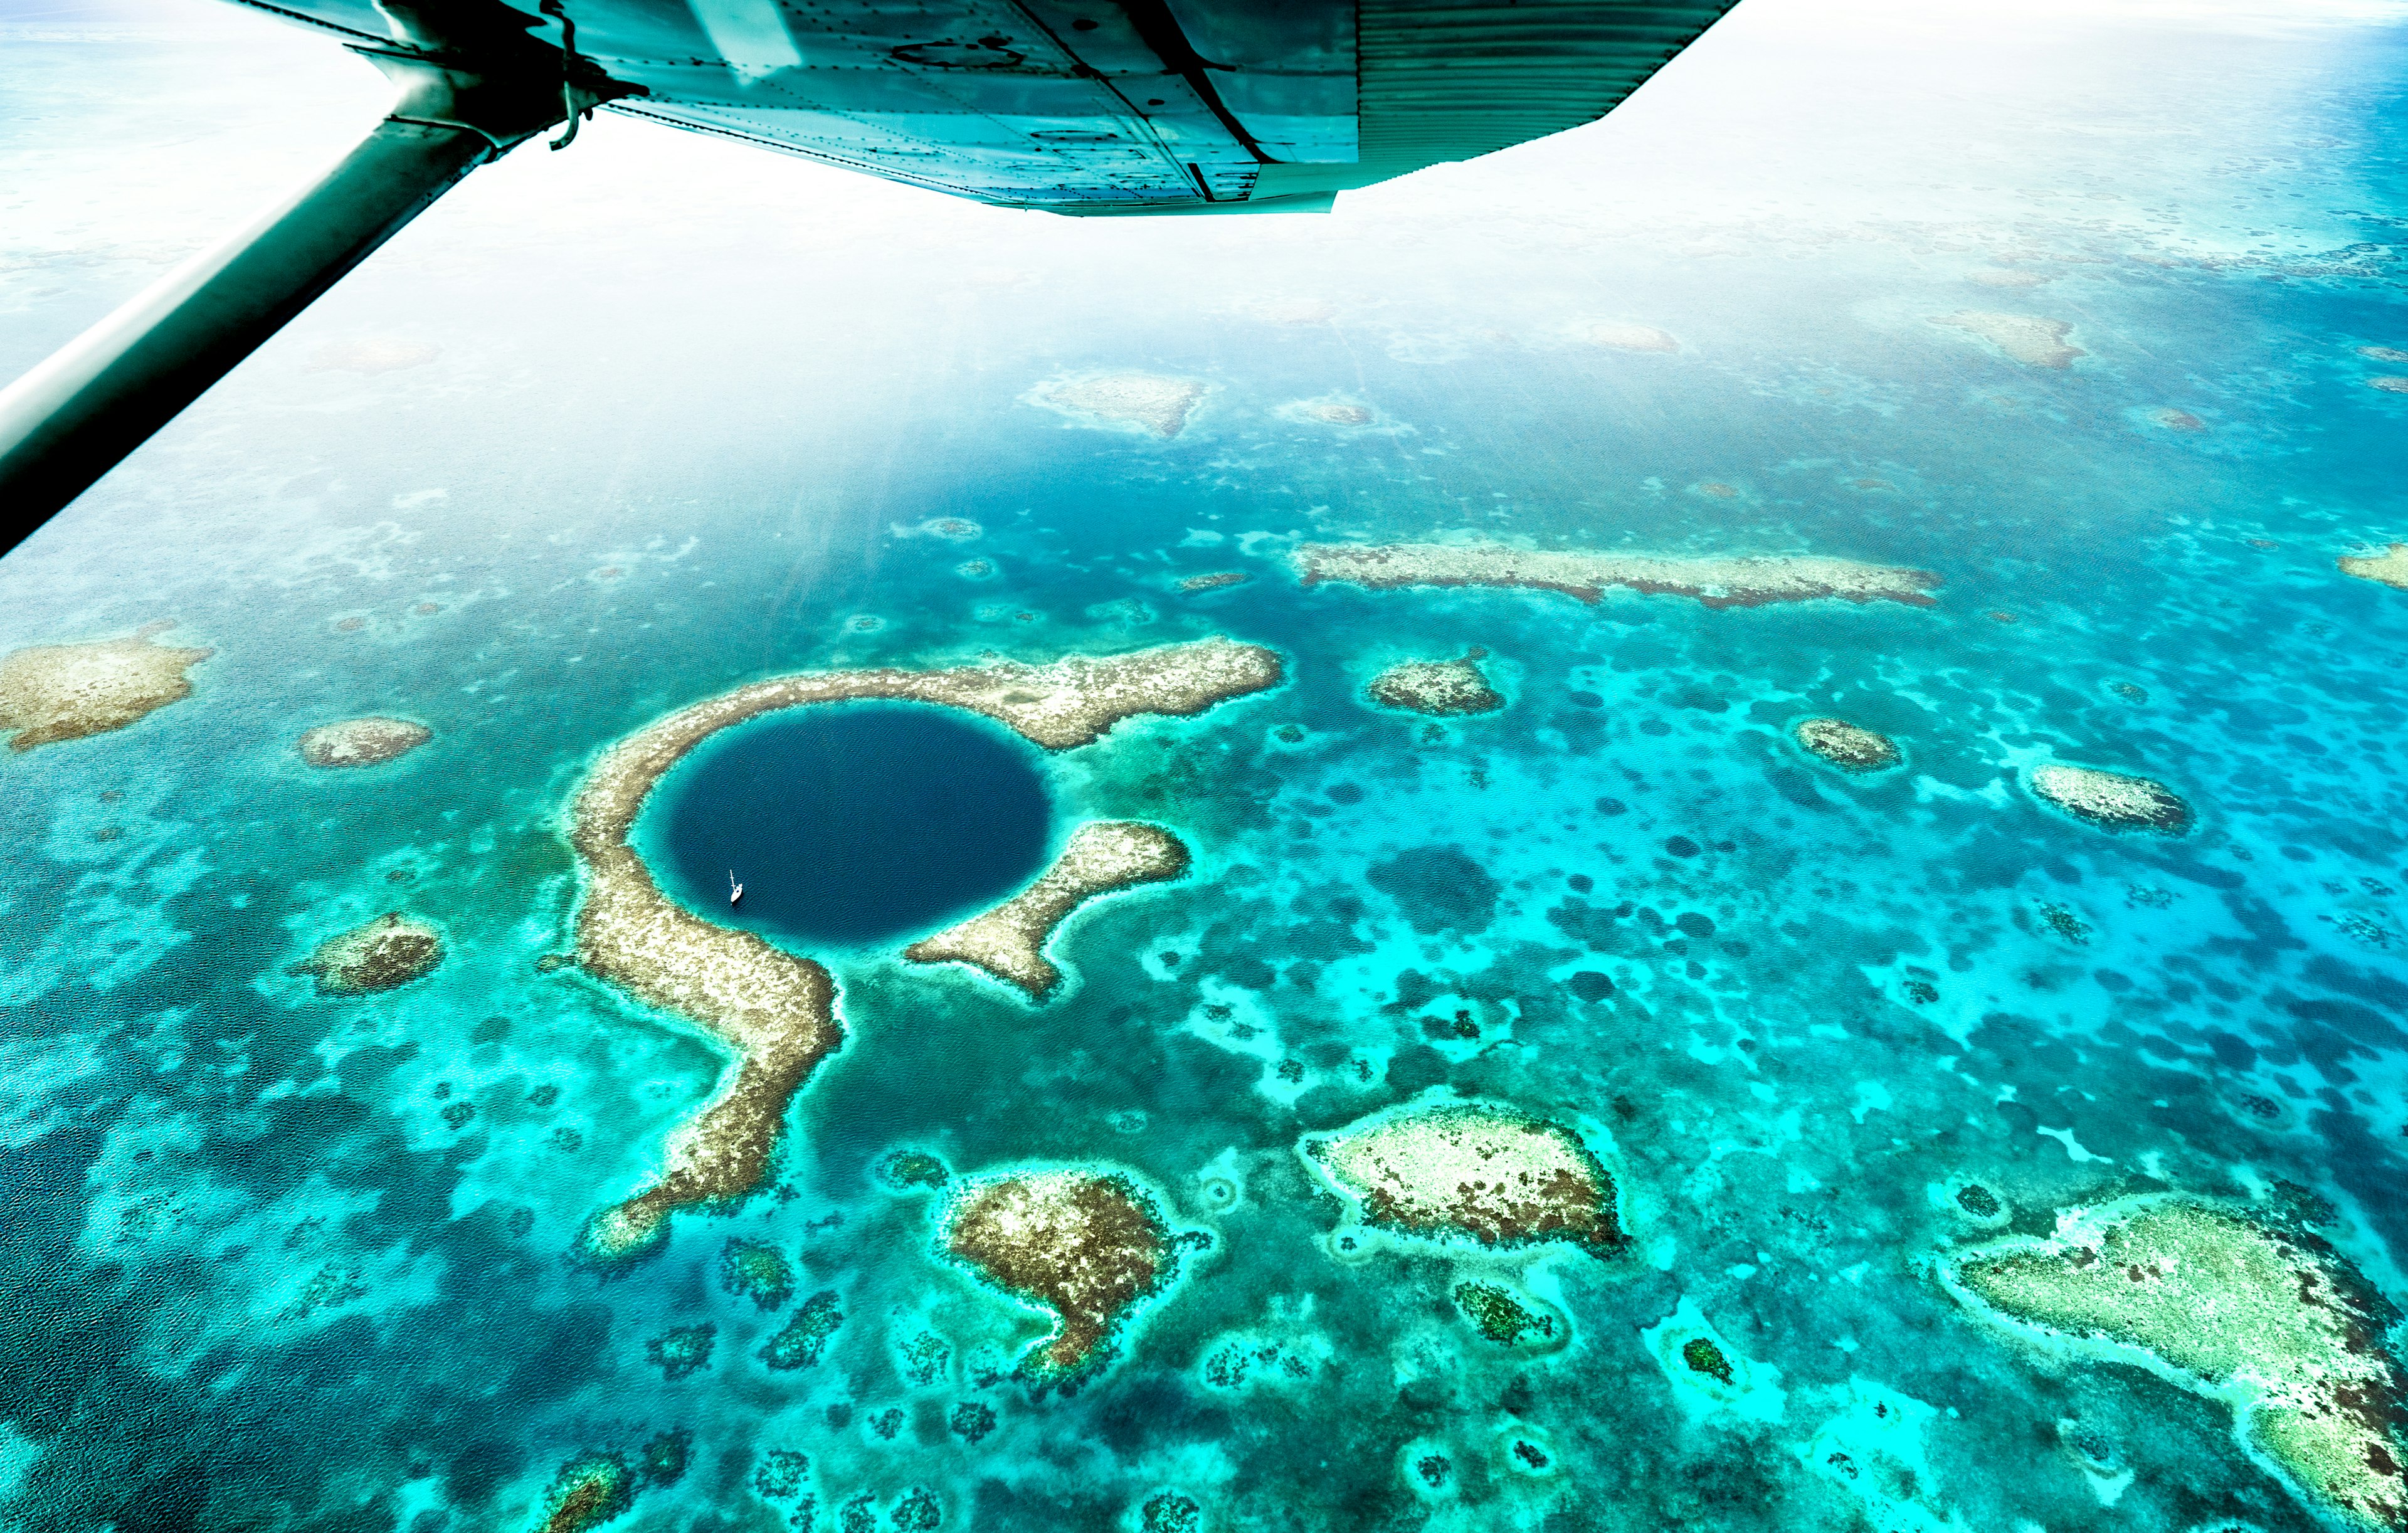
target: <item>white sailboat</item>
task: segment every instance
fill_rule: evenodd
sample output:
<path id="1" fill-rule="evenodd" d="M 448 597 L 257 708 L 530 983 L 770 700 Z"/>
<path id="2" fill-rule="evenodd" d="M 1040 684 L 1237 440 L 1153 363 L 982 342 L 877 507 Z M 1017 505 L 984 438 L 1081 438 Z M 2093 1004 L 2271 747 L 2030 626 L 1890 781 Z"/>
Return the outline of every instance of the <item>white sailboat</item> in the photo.
<path id="1" fill-rule="evenodd" d="M 730 883 L 729 905 L 735 907 L 739 905 L 744 894 L 744 885 L 736 880 L 731 869 L 728 874 Z"/>

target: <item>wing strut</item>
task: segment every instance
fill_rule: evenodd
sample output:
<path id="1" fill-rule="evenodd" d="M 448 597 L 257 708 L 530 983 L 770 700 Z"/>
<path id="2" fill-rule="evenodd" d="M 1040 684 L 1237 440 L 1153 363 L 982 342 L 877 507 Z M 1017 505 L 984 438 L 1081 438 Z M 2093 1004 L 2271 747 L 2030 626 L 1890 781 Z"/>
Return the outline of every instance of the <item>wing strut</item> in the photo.
<path id="1" fill-rule="evenodd" d="M 0 390 L 0 553 L 13 547 L 110 469 L 466 175 L 530 137 L 621 90 L 599 79 L 580 79 L 581 61 L 511 26 L 489 26 L 471 0 L 447 20 L 477 19 L 472 52 L 452 54 L 425 23 L 437 6 L 385 6 L 405 41 L 394 51 L 362 49 L 401 89 L 392 111 L 330 171 L 247 229 L 188 261 L 4 390 Z"/>

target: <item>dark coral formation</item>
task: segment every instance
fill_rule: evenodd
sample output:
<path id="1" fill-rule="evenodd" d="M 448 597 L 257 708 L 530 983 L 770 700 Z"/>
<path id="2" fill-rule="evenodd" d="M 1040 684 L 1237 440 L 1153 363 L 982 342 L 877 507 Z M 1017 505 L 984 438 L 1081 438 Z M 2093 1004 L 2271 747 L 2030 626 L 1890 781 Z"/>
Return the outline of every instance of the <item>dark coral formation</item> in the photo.
<path id="1" fill-rule="evenodd" d="M 1504 1345 L 1515 1345 L 1527 1338 L 1540 1340 L 1553 1339 L 1556 1324 L 1551 1316 L 1536 1312 L 1522 1304 L 1509 1290 L 1494 1284 L 1469 1282 L 1458 1284 L 1453 1292 L 1455 1303 L 1483 1337 Z"/>
<path id="2" fill-rule="evenodd" d="M 748 1297 L 759 1308 L 766 1311 L 781 1308 L 792 1297 L 796 1275 L 791 1262 L 777 1247 L 764 1242 L 738 1238 L 729 1239 L 723 1249 L 720 1265 L 721 1282 L 727 1292 L 740 1297 Z"/>
<path id="3" fill-rule="evenodd" d="M 546 1515 L 539 1526 L 542 1533 L 582 1533 L 621 1516 L 632 1507 L 636 1475 L 624 1459 L 616 1454 L 584 1453 L 569 1459 L 561 1468 L 546 1497 Z"/>
<path id="4" fill-rule="evenodd" d="M 672 1485 L 683 1477 L 691 1462 L 694 1433 L 690 1429 L 677 1428 L 659 1433 L 644 1444 L 638 1454 L 638 1468 L 646 1483 L 664 1486 Z"/>
<path id="5" fill-rule="evenodd" d="M 786 1325 L 765 1343 L 759 1353 L 766 1365 L 776 1369 L 793 1369 L 818 1364 L 828 1340 L 841 1325 L 843 1318 L 837 1294 L 831 1290 L 816 1294 L 807 1300 Z"/>
<path id="6" fill-rule="evenodd" d="M 1197 1533 L 1202 1525 L 1201 1507 L 1193 1497 L 1174 1490 L 1167 1490 L 1153 1496 L 1142 1506 L 1140 1525 L 1141 1533 Z"/>
<path id="7" fill-rule="evenodd" d="M 892 1153 L 880 1163 L 879 1174 L 890 1186 L 900 1189 L 942 1187 L 950 1179 L 950 1171 L 939 1158 L 925 1152 L 907 1149 Z"/>
<path id="8" fill-rule="evenodd" d="M 644 1342 L 648 1358 L 662 1369 L 665 1378 L 672 1381 L 683 1378 L 708 1366 L 715 1346 L 716 1328 L 709 1323 L 695 1325 L 675 1327 Z"/>
<path id="9" fill-rule="evenodd" d="M 2001 1204 L 1996 1196 L 1986 1188 L 1977 1183 L 1968 1183 L 1956 1191 L 1956 1201 L 1968 1213 L 1981 1219 L 1994 1219 L 2001 1212 Z"/>
<path id="10" fill-rule="evenodd" d="M 424 976 L 441 962 L 444 945 L 439 930 L 396 910 L 322 940 L 308 958 L 288 967 L 288 974 L 314 976 L 320 996 L 348 996 L 389 991 Z"/>
<path id="11" fill-rule="evenodd" d="M 1698 1336 L 1686 1341 L 1680 1350 L 1683 1362 L 1692 1372 L 1711 1377 L 1727 1385 L 1734 1384 L 1734 1372 L 1727 1356 L 1712 1339 Z"/>

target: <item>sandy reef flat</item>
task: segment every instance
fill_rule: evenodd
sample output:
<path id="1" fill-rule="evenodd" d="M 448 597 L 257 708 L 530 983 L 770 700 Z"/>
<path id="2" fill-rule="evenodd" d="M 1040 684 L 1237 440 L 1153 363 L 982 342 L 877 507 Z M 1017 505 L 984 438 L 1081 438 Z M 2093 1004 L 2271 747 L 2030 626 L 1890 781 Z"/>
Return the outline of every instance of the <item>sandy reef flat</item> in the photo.
<path id="1" fill-rule="evenodd" d="M 2336 563 L 2344 574 L 2400 589 L 2408 589 L 2408 543 L 2392 543 L 2380 554 L 2342 556 Z"/>
<path id="2" fill-rule="evenodd" d="M 680 710 L 628 737 L 604 753 L 572 801 L 570 838 L 584 875 L 585 895 L 577 919 L 577 958 L 586 970 L 650 1006 L 698 1024 L 738 1058 L 715 1096 L 671 1137 L 659 1180 L 591 1223 L 583 1241 L 588 1255 L 609 1260 L 649 1248 L 677 1208 L 727 1203 L 756 1189 L 767 1171 L 786 1107 L 819 1062 L 841 1043 L 833 981 L 823 965 L 781 951 L 750 933 L 704 921 L 665 896 L 627 838 L 643 804 L 661 776 L 710 734 L 768 712 L 810 704 L 867 699 L 919 701 L 959 708 L 994 719 L 1049 751 L 1092 743 L 1122 720 L 1142 714 L 1191 716 L 1221 701 L 1277 685 L 1284 669 L 1275 652 L 1215 638 L 1104 657 L 1073 655 L 1044 665 L 1003 662 L 925 673 L 891 669 L 804 673 L 756 682 Z"/>
<path id="3" fill-rule="evenodd" d="M 1177 1266 L 1174 1241 L 1153 1199 L 1124 1174 L 1066 1169 L 1015 1173 L 965 1184 L 952 1196 L 943 1214 L 939 1240 L 943 1251 L 984 1282 L 1055 1314 L 1058 1328 L 1032 1351 L 1025 1366 L 1039 1375 L 1076 1374 L 1103 1360 L 1113 1336 L 1136 1306 L 1166 1286 Z"/>
<path id="4" fill-rule="evenodd" d="M 2242 1416 L 2244 1438 L 2294 1479 L 2309 1497 L 2370 1530 L 2408 1526 L 2408 1382 L 2382 1340 L 2397 1314 L 2326 1242 L 2238 1212 L 2186 1201 L 2152 1201 L 2069 1212 L 2050 1239 L 2006 1242 L 1961 1261 L 1953 1276 L 1960 1297 L 1980 1309 L 2116 1357 L 2120 1348 L 2144 1354 L 2188 1387 L 2224 1400 Z"/>
<path id="5" fill-rule="evenodd" d="M 390 991 L 423 976 L 440 964 L 445 948 L 439 929 L 396 910 L 326 938 L 303 961 L 291 967 L 289 973 L 313 976 L 320 995 L 344 996 Z"/>
<path id="6" fill-rule="evenodd" d="M 1053 867 L 1030 888 L 1002 905 L 909 946 L 903 955 L 914 964 L 958 962 L 972 965 L 1041 1001 L 1060 984 L 1062 973 L 1042 953 L 1043 944 L 1061 922 L 1084 902 L 1112 891 L 1182 877 L 1192 861 L 1187 847 L 1169 831 L 1138 822 L 1093 822 L 1080 825 Z"/>
<path id="7" fill-rule="evenodd" d="M 2151 779 L 2073 766 L 2051 765 L 2035 767 L 2027 775 L 2030 790 L 2039 797 L 2090 824 L 2114 830 L 2154 830 L 2179 836 L 2188 829 L 2194 817 L 2188 804 L 2165 785 Z"/>
<path id="8" fill-rule="evenodd" d="M 1486 1247 L 1510 1247 L 1563 1240 L 1599 1254 L 1616 1254 L 1628 1244 L 1617 1218 L 1613 1179 L 1573 1130 L 1514 1110 L 1489 1104 L 1447 1102 L 1380 1115 L 1302 1143 L 1307 1159 L 1337 1190 L 1360 1205 L 1365 1224 L 1413 1236 L 1468 1238 Z"/>
<path id="9" fill-rule="evenodd" d="M 381 717 L 365 717 L 320 726 L 306 732 L 297 742 L 298 752 L 308 765 L 319 767 L 348 767 L 373 765 L 394 759 L 432 739 L 432 730 L 416 723 Z"/>
<path id="10" fill-rule="evenodd" d="M 2068 322 L 2000 312 L 1967 310 L 1932 318 L 1930 322 L 1965 331 L 1985 341 L 2014 361 L 2027 365 L 2063 369 L 2086 352 L 2066 341 L 2072 326 Z"/>
<path id="11" fill-rule="evenodd" d="M 1224 588 L 1244 583 L 1252 578 L 1249 573 L 1241 571 L 1221 571 L 1183 578 L 1177 582 L 1179 590 L 1193 593 Z"/>
<path id="12" fill-rule="evenodd" d="M 1042 403 L 1068 413 L 1140 426 L 1166 440 L 1179 436 L 1206 388 L 1197 380 L 1131 371 L 1065 380 L 1040 389 L 1036 396 Z"/>
<path id="13" fill-rule="evenodd" d="M 14 752 L 123 728 L 156 709 L 191 695 L 188 667 L 212 656 L 213 649 L 184 649 L 153 644 L 150 637 L 175 625 L 165 622 L 148 624 L 130 637 L 83 643 L 20 649 L 0 659 L 0 730 L 13 731 L 9 744 Z"/>
<path id="14" fill-rule="evenodd" d="M 1367 695 L 1380 706 L 1431 716 L 1465 716 L 1494 711 L 1503 707 L 1505 699 L 1490 683 L 1477 662 L 1486 657 L 1486 651 L 1476 646 L 1457 660 L 1406 662 L 1381 671 L 1367 686 Z"/>
<path id="15" fill-rule="evenodd" d="M 1660 556 L 1522 550 L 1493 544 L 1302 544 L 1290 556 L 1302 584 L 1350 583 L 1375 590 L 1416 586 L 1486 586 L 1555 591 L 1592 604 L 1609 588 L 1623 587 L 1646 595 L 1676 595 L 1719 609 L 1828 598 L 1862 602 L 1890 600 L 1922 607 L 1935 604 L 1928 590 L 1942 583 L 1936 573 L 1813 555 L 1713 557 Z"/>
<path id="16" fill-rule="evenodd" d="M 1800 722 L 1792 732 L 1800 747 L 1829 764 L 1849 771 L 1863 772 L 1878 770 L 1898 765 L 1902 758 L 1895 743 L 1885 735 L 1833 718 L 1813 718 Z"/>

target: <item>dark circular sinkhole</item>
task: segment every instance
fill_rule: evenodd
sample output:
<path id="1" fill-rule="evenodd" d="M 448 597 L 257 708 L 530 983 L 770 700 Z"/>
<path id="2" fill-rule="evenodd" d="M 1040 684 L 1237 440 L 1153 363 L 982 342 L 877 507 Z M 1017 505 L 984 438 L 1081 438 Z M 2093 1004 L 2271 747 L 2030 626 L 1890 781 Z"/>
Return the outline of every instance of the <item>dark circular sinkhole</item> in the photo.
<path id="1" fill-rule="evenodd" d="M 663 777 L 638 820 L 636 843 L 665 893 L 709 920 L 755 931 L 799 947 L 860 944 L 929 932 L 1010 896 L 1040 872 L 1051 839 L 1051 808 L 1039 751 L 997 726 L 939 705 L 862 702 L 809 706 L 770 713 L 720 732 Z M 729 874 L 746 886 L 741 906 L 729 908 Z"/>

